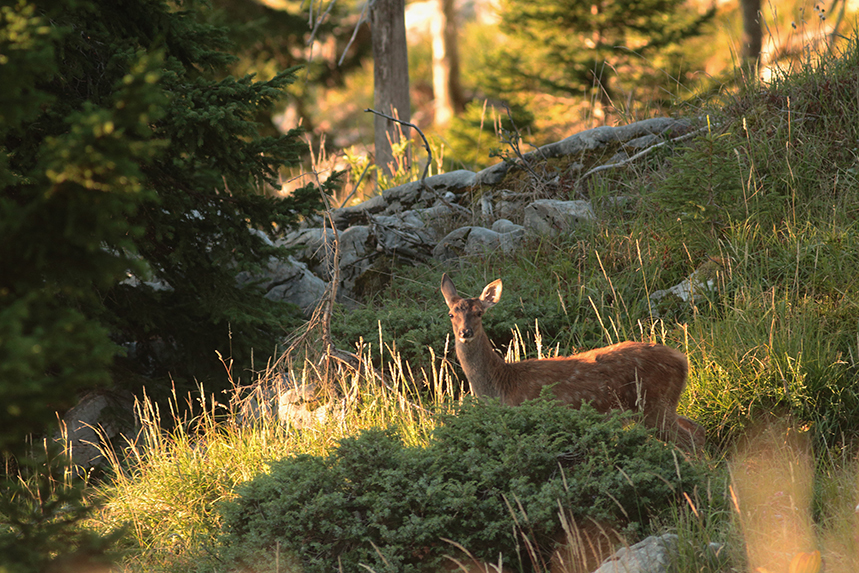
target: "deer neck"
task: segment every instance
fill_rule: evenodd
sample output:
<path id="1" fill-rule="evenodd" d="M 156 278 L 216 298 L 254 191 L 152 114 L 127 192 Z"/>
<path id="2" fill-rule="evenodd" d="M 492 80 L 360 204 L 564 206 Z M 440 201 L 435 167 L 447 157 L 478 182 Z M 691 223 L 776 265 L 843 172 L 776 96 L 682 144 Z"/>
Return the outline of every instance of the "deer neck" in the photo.
<path id="1" fill-rule="evenodd" d="M 504 399 L 504 389 L 501 382 L 507 379 L 506 372 L 509 367 L 500 355 L 494 351 L 488 338 L 485 333 L 481 331 L 469 343 L 464 343 L 457 339 L 455 345 L 457 354 L 460 364 L 464 371 L 474 394 L 481 397 L 492 397 Z"/>

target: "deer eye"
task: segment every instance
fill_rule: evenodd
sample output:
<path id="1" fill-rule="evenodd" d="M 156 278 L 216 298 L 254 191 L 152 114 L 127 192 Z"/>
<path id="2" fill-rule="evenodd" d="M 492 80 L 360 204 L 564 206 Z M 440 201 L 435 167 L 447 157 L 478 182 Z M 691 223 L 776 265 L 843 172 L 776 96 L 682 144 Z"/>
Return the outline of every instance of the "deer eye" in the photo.
<path id="1" fill-rule="evenodd" d="M 451 317 L 451 320 L 454 316 L 453 313 L 449 313 L 448 315 L 450 319 Z"/>

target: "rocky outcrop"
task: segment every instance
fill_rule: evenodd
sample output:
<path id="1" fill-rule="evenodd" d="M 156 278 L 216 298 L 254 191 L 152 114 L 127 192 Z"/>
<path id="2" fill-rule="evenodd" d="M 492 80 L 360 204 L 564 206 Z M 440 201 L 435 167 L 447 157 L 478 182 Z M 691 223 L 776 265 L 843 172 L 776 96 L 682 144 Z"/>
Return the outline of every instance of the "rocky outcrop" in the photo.
<path id="1" fill-rule="evenodd" d="M 278 244 L 289 249 L 291 255 L 269 263 L 269 273 L 260 281 L 268 298 L 295 303 L 309 312 L 322 295 L 331 277 L 335 242 L 339 244 L 339 301 L 347 305 L 356 298 L 367 273 L 387 270 L 378 268 L 379 262 L 393 260 L 417 264 L 433 259 L 444 260 L 496 252 L 509 253 L 517 249 L 528 235 L 571 234 L 597 218 L 592 205 L 586 200 L 566 201 L 542 198 L 534 194 L 494 188 L 516 169 L 528 174 L 527 167 L 532 161 L 570 156 L 581 170 L 586 163 L 591 168 L 595 157 L 610 157 L 599 165 L 610 167 L 621 165 L 636 153 L 661 141 L 688 133 L 690 129 L 688 122 L 667 118 L 655 118 L 624 126 L 594 128 L 532 151 L 513 161 L 505 161 L 476 173 L 460 170 L 395 187 L 357 205 L 334 209 L 330 218 L 335 228 L 324 225 L 322 217 L 306 222 L 304 227 L 287 235 Z M 539 183 L 548 188 L 559 184 L 556 176 L 553 181 Z"/>

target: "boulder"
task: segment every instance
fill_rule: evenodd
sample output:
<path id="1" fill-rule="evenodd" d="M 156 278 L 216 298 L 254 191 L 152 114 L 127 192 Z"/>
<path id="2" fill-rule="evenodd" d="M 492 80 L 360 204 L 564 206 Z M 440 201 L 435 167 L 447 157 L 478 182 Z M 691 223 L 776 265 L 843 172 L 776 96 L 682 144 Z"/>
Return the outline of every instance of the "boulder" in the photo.
<path id="1" fill-rule="evenodd" d="M 575 134 L 560 141 L 542 146 L 532 153 L 547 158 L 577 154 L 614 144 L 629 142 L 648 135 L 667 136 L 676 136 L 681 135 L 689 131 L 691 127 L 688 121 L 669 118 L 653 118 L 626 125 L 618 126 L 601 126 Z"/>
<path id="2" fill-rule="evenodd" d="M 331 404 L 321 404 L 318 398 L 318 390 L 315 384 L 310 383 L 288 389 L 280 393 L 278 397 L 278 402 L 277 416 L 280 423 L 289 425 L 296 428 L 303 429 L 324 421 L 328 417 Z"/>
<path id="3" fill-rule="evenodd" d="M 524 225 L 528 232 L 541 235 L 572 231 L 583 223 L 596 219 L 590 201 L 579 200 L 575 201 L 567 201 L 544 199 L 532 202 L 524 210 Z"/>
<path id="4" fill-rule="evenodd" d="M 666 573 L 669 569 L 671 559 L 676 550 L 678 537 L 674 534 L 667 534 L 660 536 L 651 536 L 632 546 L 622 548 L 604 562 L 594 573 Z"/>
<path id="5" fill-rule="evenodd" d="M 102 465 L 107 461 L 102 454 L 101 445 L 116 438 L 123 432 L 129 430 L 134 417 L 133 413 L 134 401 L 133 396 L 124 393 L 110 392 L 93 392 L 86 395 L 72 408 L 62 416 L 59 435 L 55 437 L 62 442 L 71 456 L 73 465 L 86 470 Z"/>
<path id="6" fill-rule="evenodd" d="M 491 229 L 497 233 L 524 233 L 525 228 L 521 225 L 517 225 L 508 219 L 503 219 L 503 218 L 495 221 L 492 225 Z"/>
<path id="7" fill-rule="evenodd" d="M 262 280 L 261 286 L 265 291 L 265 297 L 270 300 L 286 302 L 297 305 L 306 313 L 310 313 L 325 292 L 327 285 L 324 281 L 311 272 L 306 264 L 295 260 L 291 255 L 284 259 L 270 258 L 265 276 Z M 238 279 L 243 283 L 259 277 L 252 277 L 246 273 L 242 273 Z"/>
<path id="8" fill-rule="evenodd" d="M 506 252 L 513 251 L 520 243 L 525 231 L 516 231 L 501 233 L 480 226 L 466 226 L 455 230 L 444 237 L 433 250 L 433 257 L 439 260 L 447 260 L 469 255 L 482 255 L 492 251 L 500 250 Z"/>
<path id="9" fill-rule="evenodd" d="M 327 261 L 334 248 L 334 230 L 327 227 L 313 227 L 292 232 L 277 242 L 278 246 L 289 249 L 294 258 L 306 264 L 313 273 L 323 277 L 327 271 Z"/>
<path id="10" fill-rule="evenodd" d="M 670 118 L 653 118 L 621 126 L 601 126 L 572 135 L 560 141 L 548 144 L 523 155 L 526 161 L 533 159 L 577 155 L 611 145 L 622 144 L 640 146 L 645 142 L 641 138 L 649 136 L 658 137 L 674 137 L 687 133 L 691 128 L 688 121 Z M 474 184 L 492 186 L 501 182 L 509 169 L 513 166 L 516 162 L 502 162 L 484 169 L 476 174 Z"/>
<path id="11" fill-rule="evenodd" d="M 355 225 L 339 233 L 340 247 L 340 275 L 341 279 L 340 292 L 340 297 L 346 299 L 352 299 L 351 290 L 358 278 L 372 265 L 372 258 L 377 252 L 376 246 L 377 242 L 370 225 Z M 327 266 L 325 278 L 330 279 Z"/>
<path id="12" fill-rule="evenodd" d="M 244 395 L 234 400 L 231 406 L 238 423 L 248 425 L 275 419 L 280 423 L 301 429 L 311 426 L 326 419 L 330 411 L 330 404 L 324 406 L 319 399 L 318 387 L 314 384 L 297 384 L 286 375 L 277 375 L 256 383 L 247 389 Z"/>
<path id="13" fill-rule="evenodd" d="M 360 204 L 332 210 L 331 217 L 339 233 L 341 259 L 338 301 L 347 303 L 363 291 L 364 279 L 386 273 L 391 261 L 421 263 L 432 257 L 446 259 L 498 250 L 509 252 L 521 244 L 525 231 L 538 235 L 575 232 L 575 228 L 596 218 L 589 201 L 534 200 L 535 194 L 551 192 L 551 186 L 560 184 L 560 177 L 547 178 L 537 190 L 486 189 L 500 182 L 517 161 L 505 161 L 476 173 L 462 169 L 391 188 Z M 294 257 L 281 264 L 272 264 L 264 281 L 270 298 L 292 302 L 309 309 L 322 295 L 329 280 L 334 243 L 334 230 L 326 228 L 323 218 L 314 216 L 304 221 L 300 229 L 289 234 L 277 244 L 291 249 Z M 563 156 L 576 157 L 578 161 L 566 173 L 582 171 L 584 163 L 609 150 L 618 152 L 612 160 L 617 162 L 665 138 L 688 133 L 691 128 L 689 122 L 668 118 L 654 118 L 623 126 L 593 128 L 523 155 L 525 160 Z M 450 229 L 464 213 L 470 219 L 471 212 L 458 204 L 464 191 L 484 185 L 478 198 L 481 226 L 464 226 L 442 237 L 442 229 Z M 672 287 L 673 292 L 682 298 L 694 285 Z M 619 206 L 624 198 L 611 199 Z M 286 283 L 299 280 L 295 286 Z"/>
<path id="14" fill-rule="evenodd" d="M 439 233 L 433 226 L 427 224 L 425 219 L 421 214 L 421 210 L 410 210 L 399 215 L 383 216 L 374 216 L 371 220 L 377 243 L 377 251 L 395 255 L 414 262 L 423 262 L 431 256 L 432 250 L 438 239 Z"/>
<path id="15" fill-rule="evenodd" d="M 392 215 L 414 209 L 428 208 L 443 202 L 441 197 L 450 202 L 452 198 L 446 194 L 461 191 L 475 184 L 475 173 L 465 170 L 459 170 L 447 173 L 425 178 L 425 186 L 419 181 L 410 182 L 384 191 L 379 195 L 357 205 L 332 210 L 332 218 L 338 229 L 345 229 L 354 224 L 366 222 L 368 215 Z"/>
<path id="16" fill-rule="evenodd" d="M 480 186 L 484 185 L 489 186 L 495 185 L 501 182 L 512 164 L 506 162 L 502 162 L 486 168 L 480 171 L 475 175 L 474 184 Z"/>

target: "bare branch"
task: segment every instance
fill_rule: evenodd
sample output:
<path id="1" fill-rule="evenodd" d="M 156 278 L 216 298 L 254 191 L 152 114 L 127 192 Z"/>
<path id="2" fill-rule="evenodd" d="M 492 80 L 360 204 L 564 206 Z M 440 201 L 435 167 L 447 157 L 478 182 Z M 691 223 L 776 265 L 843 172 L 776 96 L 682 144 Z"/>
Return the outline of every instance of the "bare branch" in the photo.
<path id="1" fill-rule="evenodd" d="M 655 149 L 670 143 L 677 143 L 693 137 L 707 130 L 706 126 L 673 139 L 663 141 L 646 148 L 630 157 L 618 162 L 610 164 L 595 167 L 581 176 L 578 181 L 582 181 L 591 175 L 606 170 L 623 166 L 632 162 L 646 155 Z"/>
<path id="2" fill-rule="evenodd" d="M 339 208 L 343 208 L 346 204 L 358 190 L 359 187 L 369 169 L 372 163 L 369 160 L 367 164 L 363 169 L 361 174 L 355 184 L 352 190 L 340 204 Z"/>
<path id="3" fill-rule="evenodd" d="M 319 28 L 324 23 L 334 7 L 336 0 L 331 0 L 327 8 L 323 14 L 317 18 L 315 24 L 313 21 L 313 0 L 311 0 L 309 11 L 309 20 L 308 25 L 312 28 L 310 36 L 307 43 L 308 46 L 312 46 Z M 319 0 L 320 6 L 323 0 Z"/>
<path id="4" fill-rule="evenodd" d="M 338 66 L 342 65 L 344 59 L 349 49 L 353 43 L 356 37 L 361 24 L 367 20 L 366 14 L 372 7 L 374 3 L 374 0 L 368 0 L 363 7 L 359 19 L 354 28 L 352 36 L 344 49 L 340 59 L 338 62 Z"/>
<path id="5" fill-rule="evenodd" d="M 447 206 L 453 210 L 462 212 L 468 215 L 472 214 L 466 209 L 459 205 L 455 205 L 450 202 L 434 189 L 427 185 L 425 182 L 429 167 L 432 162 L 432 152 L 430 146 L 426 137 L 420 128 L 413 123 L 399 119 L 373 109 L 368 108 L 363 111 L 372 113 L 394 122 L 413 128 L 419 133 L 423 141 L 425 149 L 428 155 L 428 158 L 421 175 L 420 184 L 422 188 L 432 193 Z"/>

